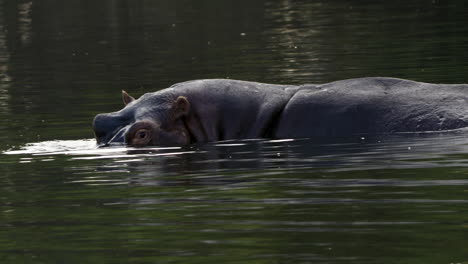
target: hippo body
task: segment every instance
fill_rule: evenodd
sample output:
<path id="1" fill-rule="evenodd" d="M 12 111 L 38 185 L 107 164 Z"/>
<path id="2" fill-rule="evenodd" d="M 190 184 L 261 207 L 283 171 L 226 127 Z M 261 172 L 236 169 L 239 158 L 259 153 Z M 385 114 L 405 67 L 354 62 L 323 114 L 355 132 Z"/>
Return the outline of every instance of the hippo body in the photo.
<path id="1" fill-rule="evenodd" d="M 190 81 L 176 84 L 166 89 L 153 93 L 148 93 L 136 100 L 123 92 L 125 107 L 118 112 L 96 115 L 94 122 L 94 129 L 98 144 L 103 145 L 115 142 L 125 143 L 136 146 L 153 145 L 183 145 L 198 142 L 204 142 L 234 139 L 261 138 L 301 138 L 321 136 L 339 136 L 404 132 L 441 131 L 463 128 L 468 126 L 468 85 L 449 85 L 424 83 L 393 78 L 373 77 L 346 80 L 317 85 L 305 85 L 295 86 L 266 84 L 253 82 L 219 79 Z"/>

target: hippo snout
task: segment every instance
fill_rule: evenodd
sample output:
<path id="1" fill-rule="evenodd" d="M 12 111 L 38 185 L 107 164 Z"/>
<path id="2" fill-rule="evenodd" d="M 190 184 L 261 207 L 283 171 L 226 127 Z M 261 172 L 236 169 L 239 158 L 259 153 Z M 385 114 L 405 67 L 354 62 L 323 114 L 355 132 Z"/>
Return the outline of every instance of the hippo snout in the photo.
<path id="1" fill-rule="evenodd" d="M 99 114 L 95 116 L 93 123 L 93 128 L 97 143 L 99 146 L 103 146 L 107 145 L 111 143 L 125 143 L 125 134 L 128 128 L 128 124 L 123 120 L 117 116 L 110 114 Z"/>

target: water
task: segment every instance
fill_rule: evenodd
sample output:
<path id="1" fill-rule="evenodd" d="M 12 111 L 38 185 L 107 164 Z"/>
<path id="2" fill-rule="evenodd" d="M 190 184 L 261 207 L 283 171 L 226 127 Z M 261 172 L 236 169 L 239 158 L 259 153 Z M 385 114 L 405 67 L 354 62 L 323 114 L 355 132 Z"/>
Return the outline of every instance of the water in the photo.
<path id="1" fill-rule="evenodd" d="M 381 138 L 349 138 L 323 144 L 312 140 L 255 140 L 219 142 L 180 148 L 96 148 L 91 140 L 50 141 L 31 144 L 5 153 L 3 163 L 16 164 L 14 171 L 3 171 L 9 178 L 2 178 L 2 193 L 8 198 L 2 202 L 2 259 L 14 262 L 25 261 L 81 263 L 150 262 L 162 263 L 247 262 L 312 262 L 327 263 L 426 262 L 461 261 L 466 259 L 467 177 L 468 138 L 457 133 L 448 135 L 399 135 Z"/>
<path id="2" fill-rule="evenodd" d="M 260 139 L 218 142 L 178 148 L 127 148 L 120 146 L 97 149 L 92 138 L 91 120 L 96 113 L 115 111 L 122 107 L 120 92 L 122 88 L 137 97 L 146 92 L 158 90 L 177 82 L 202 78 L 228 78 L 286 84 L 319 83 L 362 76 L 390 76 L 437 83 L 467 83 L 468 20 L 464 1 L 326 1 L 110 1 L 0 1 L 0 170 L 0 263 L 468 263 L 468 198 L 468 138 L 465 132 L 409 134 L 318 139 L 272 140 Z"/>

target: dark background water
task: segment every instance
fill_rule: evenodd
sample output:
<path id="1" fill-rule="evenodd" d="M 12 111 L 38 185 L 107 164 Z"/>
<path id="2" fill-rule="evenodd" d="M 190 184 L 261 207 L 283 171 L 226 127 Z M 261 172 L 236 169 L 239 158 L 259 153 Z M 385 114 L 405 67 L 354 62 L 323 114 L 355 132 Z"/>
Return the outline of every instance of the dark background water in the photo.
<path id="1" fill-rule="evenodd" d="M 0 263 L 468 263 L 467 139 L 463 133 L 313 140 L 277 141 L 259 140 L 215 143 L 172 149 L 94 149 L 91 121 L 96 113 L 115 111 L 122 107 L 120 90 L 124 89 L 136 96 L 161 89 L 180 81 L 205 78 L 227 78 L 285 84 L 322 83 L 341 79 L 369 76 L 388 76 L 438 83 L 468 83 L 468 7 L 466 1 L 256 1 L 173 0 L 169 1 L 79 0 L 0 1 L 0 151 L 8 151 L 0 156 Z"/>

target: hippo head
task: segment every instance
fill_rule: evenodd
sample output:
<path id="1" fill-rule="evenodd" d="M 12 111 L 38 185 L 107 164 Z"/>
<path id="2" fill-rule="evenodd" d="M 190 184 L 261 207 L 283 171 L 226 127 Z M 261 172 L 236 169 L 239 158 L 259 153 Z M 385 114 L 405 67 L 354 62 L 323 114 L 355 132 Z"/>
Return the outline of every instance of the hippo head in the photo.
<path id="1" fill-rule="evenodd" d="M 137 100 L 130 96 L 123 90 L 122 95 L 125 107 L 121 111 L 103 114 L 99 114 L 94 118 L 93 127 L 98 146 L 107 146 L 115 143 L 126 144 L 132 146 L 147 146 L 151 145 L 164 146 L 185 145 L 190 143 L 190 134 L 185 124 L 184 118 L 188 115 L 190 108 L 190 104 L 186 97 L 163 92 L 149 93 L 142 96 Z"/>

